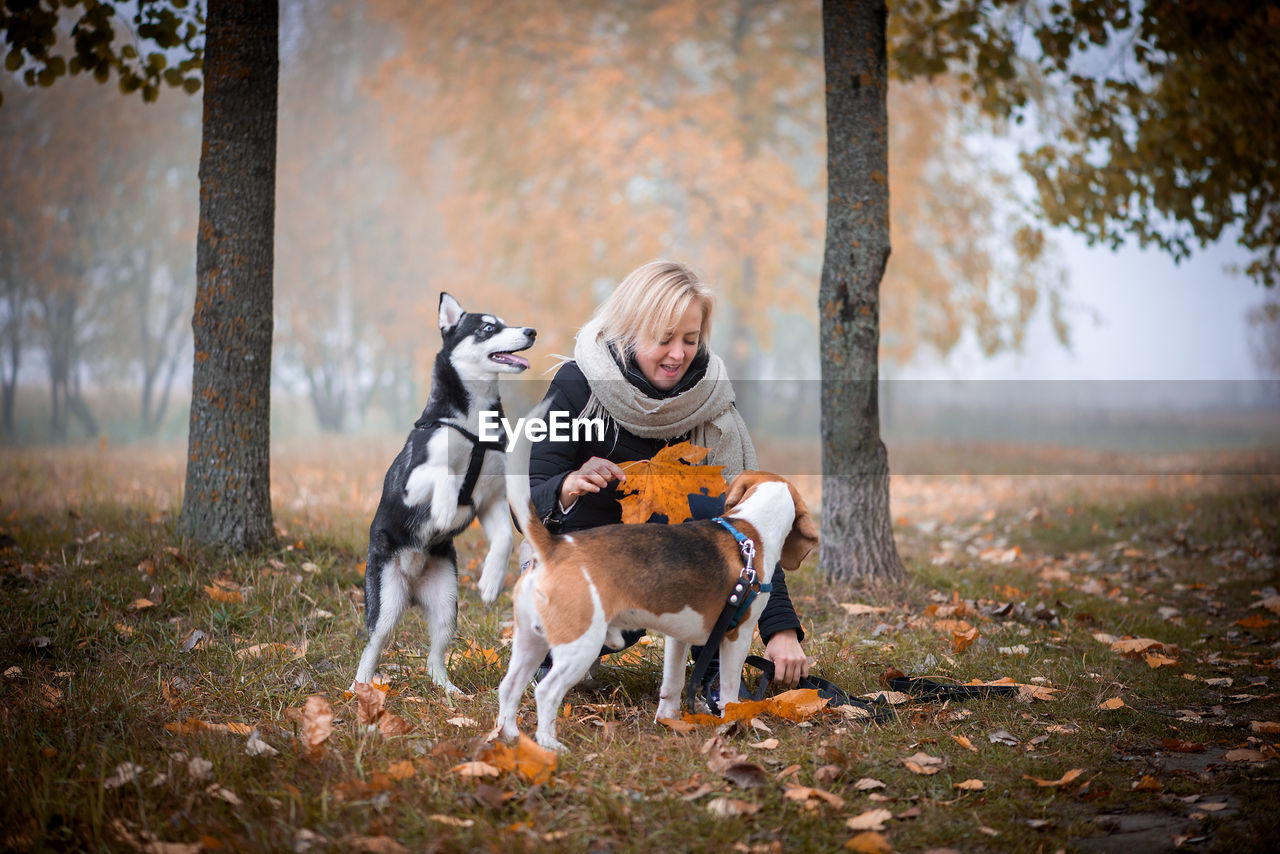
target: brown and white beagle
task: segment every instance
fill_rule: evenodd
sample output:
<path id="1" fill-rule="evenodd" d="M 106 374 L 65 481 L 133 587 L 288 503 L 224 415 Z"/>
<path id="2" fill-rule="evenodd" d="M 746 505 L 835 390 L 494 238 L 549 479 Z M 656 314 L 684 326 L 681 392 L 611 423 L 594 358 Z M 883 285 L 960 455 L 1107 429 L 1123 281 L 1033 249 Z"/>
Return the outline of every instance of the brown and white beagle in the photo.
<path id="1" fill-rule="evenodd" d="M 500 708 L 496 728 L 506 739 L 518 736 L 517 715 L 523 690 L 550 649 L 553 665 L 535 689 L 538 743 L 547 748 L 564 749 L 555 736 L 555 718 L 564 694 L 586 674 L 604 645 L 622 646 L 621 629 L 645 628 L 666 634 L 663 676 L 656 718 L 678 717 L 689 645 L 706 642 L 744 565 L 743 554 L 732 532 L 714 520 L 701 520 L 672 525 L 609 525 L 555 537 L 545 529 L 529 501 L 527 438 L 519 440 L 508 459 L 508 501 L 536 556 L 530 570 L 520 577 L 513 590 L 515 625 L 509 669 L 499 688 Z M 776 563 L 793 570 L 818 543 L 818 532 L 805 504 L 794 487 L 777 475 L 747 470 L 734 479 L 727 492 L 724 518 L 755 544 L 755 566 L 763 585 L 769 584 Z M 735 629 L 726 633 L 720 647 L 720 697 L 737 698 L 742 667 L 768 594 L 761 592 Z"/>

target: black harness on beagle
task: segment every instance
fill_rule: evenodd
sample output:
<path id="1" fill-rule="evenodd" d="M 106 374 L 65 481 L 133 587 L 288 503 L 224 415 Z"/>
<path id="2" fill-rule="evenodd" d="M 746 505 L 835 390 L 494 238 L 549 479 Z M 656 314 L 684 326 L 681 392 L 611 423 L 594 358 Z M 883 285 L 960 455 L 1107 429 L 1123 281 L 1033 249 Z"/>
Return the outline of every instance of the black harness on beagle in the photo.
<path id="1" fill-rule="evenodd" d="M 419 421 L 415 423 L 415 429 L 412 435 L 412 454 L 411 459 L 415 466 L 425 455 L 424 445 L 428 438 L 429 432 L 428 427 L 446 427 L 455 430 L 473 444 L 468 466 L 457 500 L 459 506 L 473 506 L 473 492 L 482 468 L 486 451 L 504 452 L 504 444 L 500 441 L 483 441 L 475 434 L 458 424 L 444 419 L 436 419 L 431 421 Z"/>

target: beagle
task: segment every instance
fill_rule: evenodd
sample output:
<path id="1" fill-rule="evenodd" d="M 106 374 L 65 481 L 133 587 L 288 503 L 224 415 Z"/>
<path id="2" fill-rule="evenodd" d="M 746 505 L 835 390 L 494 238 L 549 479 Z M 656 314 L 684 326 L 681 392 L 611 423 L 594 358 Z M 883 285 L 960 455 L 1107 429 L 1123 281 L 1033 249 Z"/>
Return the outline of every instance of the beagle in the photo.
<path id="1" fill-rule="evenodd" d="M 515 623 L 510 664 L 499 690 L 499 714 L 494 733 L 510 739 L 518 736 L 517 716 L 521 694 L 549 649 L 554 664 L 535 689 L 538 744 L 563 751 L 555 736 L 555 718 L 566 691 L 584 676 L 604 645 L 621 646 L 622 629 L 645 628 L 666 633 L 660 700 L 655 719 L 678 717 L 689 646 L 707 640 L 744 566 L 743 550 L 729 527 L 710 519 L 671 525 L 607 525 L 562 536 L 551 536 L 529 502 L 528 469 L 529 441 L 523 437 L 509 455 L 507 485 L 509 504 L 534 552 L 532 568 L 518 579 L 513 592 Z M 773 474 L 749 471 L 737 476 L 727 490 L 724 519 L 754 544 L 761 587 L 767 590 L 776 564 L 794 570 L 818 543 L 818 532 L 805 503 L 791 484 Z M 726 633 L 720 647 L 720 697 L 737 698 L 742 667 L 768 594 L 762 590 L 734 629 Z"/>

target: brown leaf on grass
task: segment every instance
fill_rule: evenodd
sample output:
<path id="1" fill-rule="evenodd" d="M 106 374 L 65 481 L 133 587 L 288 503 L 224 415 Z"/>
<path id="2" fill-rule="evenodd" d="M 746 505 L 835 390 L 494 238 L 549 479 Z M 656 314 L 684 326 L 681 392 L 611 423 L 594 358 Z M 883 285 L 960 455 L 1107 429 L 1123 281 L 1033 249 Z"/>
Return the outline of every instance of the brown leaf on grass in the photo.
<path id="1" fill-rule="evenodd" d="M 724 494 L 726 490 L 722 466 L 697 465 L 710 451 L 687 441 L 661 449 L 651 460 L 629 464 L 626 468 L 626 482 L 619 487 L 623 523 L 631 524 L 644 523 L 655 513 L 665 515 L 672 525 L 691 519 L 688 496 L 702 494 L 717 496 Z"/>
<path id="2" fill-rule="evenodd" d="M 1280 594 L 1262 599 L 1250 606 L 1252 608 L 1262 607 L 1267 609 L 1280 616 Z"/>
<path id="3" fill-rule="evenodd" d="M 1169 666 L 1178 664 L 1177 659 L 1169 657 L 1156 653 L 1146 655 L 1144 659 L 1149 668 L 1154 669 L 1165 666 Z"/>
<path id="4" fill-rule="evenodd" d="M 769 780 L 768 775 L 758 766 L 748 761 L 740 754 L 733 750 L 721 736 L 717 735 L 706 741 L 700 751 L 707 756 L 707 764 L 709 768 L 742 788 L 750 788 L 767 784 Z"/>
<path id="5" fill-rule="evenodd" d="M 953 789 L 964 791 L 980 791 L 985 790 L 985 784 L 982 780 L 974 778 L 953 784 Z"/>
<path id="6" fill-rule="evenodd" d="M 980 633 L 977 627 L 972 627 L 967 631 L 953 631 L 952 635 L 953 649 L 956 654 L 962 653 L 974 643 L 979 637 Z"/>
<path id="7" fill-rule="evenodd" d="M 781 744 L 777 738 L 769 738 L 760 742 L 748 744 L 749 748 L 761 750 L 774 750 Z"/>
<path id="8" fill-rule="evenodd" d="M 215 579 L 213 585 L 205 585 L 204 589 L 209 598 L 216 602 L 239 604 L 244 602 L 243 593 L 239 586 L 233 582 L 222 579 Z"/>
<path id="9" fill-rule="evenodd" d="M 1064 773 L 1062 777 L 1056 780 L 1047 780 L 1027 775 L 1022 775 L 1023 779 L 1034 781 L 1039 787 L 1060 787 L 1069 784 L 1084 773 L 1084 769 L 1072 769 Z"/>
<path id="10" fill-rule="evenodd" d="M 1250 728 L 1253 732 L 1265 734 L 1275 734 L 1280 733 L 1280 722 L 1270 721 L 1259 721 L 1255 720 L 1250 722 Z"/>
<path id="11" fill-rule="evenodd" d="M 1099 703 L 1098 708 L 1101 710 L 1108 710 L 1106 711 L 1116 710 L 1125 706 L 1126 705 L 1122 698 L 1118 697 L 1114 697 Z"/>
<path id="12" fill-rule="evenodd" d="M 112 789 L 118 788 L 134 781 L 143 770 L 142 766 L 132 762 L 124 762 L 117 765 L 111 774 L 103 782 L 103 788 Z"/>
<path id="13" fill-rule="evenodd" d="M 867 791 L 875 789 L 885 788 L 886 784 L 874 778 L 865 777 L 860 779 L 854 784 L 854 788 L 859 791 Z"/>
<path id="14" fill-rule="evenodd" d="M 838 603 L 841 608 L 850 616 L 856 616 L 880 614 L 888 612 L 892 609 L 887 606 L 872 606 L 860 603 Z"/>
<path id="15" fill-rule="evenodd" d="M 470 761 L 458 764 L 451 768 L 451 771 L 458 774 L 463 777 L 494 777 L 498 776 L 503 772 L 498 767 L 487 762 L 479 761 Z"/>
<path id="16" fill-rule="evenodd" d="M 793 689 L 777 695 L 766 701 L 770 703 L 768 710 L 771 714 L 796 722 L 804 721 L 822 711 L 827 706 L 829 699 L 820 697 L 817 689 Z"/>
<path id="17" fill-rule="evenodd" d="M 866 831 L 856 835 L 845 843 L 845 848 L 858 854 L 890 854 L 893 849 L 887 838 L 883 834 L 873 831 Z"/>
<path id="18" fill-rule="evenodd" d="M 355 836 L 347 837 L 345 841 L 348 849 L 363 854 L 408 854 L 409 850 L 395 840 L 385 835 L 377 836 Z"/>
<path id="19" fill-rule="evenodd" d="M 357 718 L 359 723 L 367 726 L 376 724 L 383 713 L 387 692 L 373 683 L 354 683 L 352 691 L 357 699 Z"/>
<path id="20" fill-rule="evenodd" d="M 728 818 L 754 814 L 761 809 L 760 805 L 740 800 L 721 797 L 708 801 L 707 810 L 713 815 L 720 818 Z"/>
<path id="21" fill-rule="evenodd" d="M 467 828 L 474 826 L 475 822 L 474 819 L 465 818 L 442 814 L 433 814 L 427 816 L 428 820 L 447 825 L 456 827 Z"/>
<path id="22" fill-rule="evenodd" d="M 866 699 L 885 703 L 889 705 L 899 705 L 907 703 L 911 701 L 911 696 L 902 692 L 881 690 L 881 691 L 874 692 L 862 695 Z"/>
<path id="23" fill-rule="evenodd" d="M 1235 621 L 1234 625 L 1253 630 L 1263 629 L 1275 623 L 1277 621 L 1258 615 L 1252 615 Z"/>
<path id="24" fill-rule="evenodd" d="M 784 796 L 787 800 L 798 801 L 803 803 L 816 802 L 823 802 L 837 809 L 843 808 L 845 802 L 839 796 L 821 789 L 802 786 L 792 786 L 785 789 Z"/>
<path id="25" fill-rule="evenodd" d="M 1202 743 L 1194 743 L 1175 738 L 1164 738 L 1161 742 L 1161 749 L 1171 752 L 1186 753 L 1199 753 L 1206 751 L 1206 745 Z"/>
<path id="26" fill-rule="evenodd" d="M 1148 792 L 1159 792 L 1163 791 L 1163 787 L 1160 782 L 1150 775 L 1143 775 L 1139 780 L 1134 782 L 1131 787 L 1134 790 Z"/>
<path id="27" fill-rule="evenodd" d="M 1126 638 L 1113 642 L 1110 646 L 1111 651 L 1121 655 L 1137 658 L 1154 651 L 1168 655 L 1174 658 L 1180 657 L 1180 650 L 1176 645 L 1168 644 L 1149 638 Z"/>
<path id="28" fill-rule="evenodd" d="M 132 610 L 141 610 L 155 606 L 154 602 L 147 598 L 143 597 L 134 600 L 129 607 Z"/>
<path id="29" fill-rule="evenodd" d="M 525 781 L 535 784 L 549 783 L 558 763 L 557 752 L 542 747 L 526 735 L 521 734 L 514 749 L 502 743 L 489 744 L 478 758 L 483 762 L 489 763 L 503 771 L 514 771 Z"/>
<path id="30" fill-rule="evenodd" d="M 881 808 L 867 811 L 848 819 L 845 825 L 848 829 L 858 831 L 879 831 L 884 829 L 884 822 L 891 820 L 893 816 L 890 810 Z"/>
<path id="31" fill-rule="evenodd" d="M 459 728 L 476 727 L 480 726 L 479 722 L 471 718 L 463 716 L 456 716 L 446 720 L 445 723 Z"/>
<path id="32" fill-rule="evenodd" d="M 693 731 L 697 728 L 696 724 L 687 721 L 668 718 L 658 718 L 657 722 L 680 734 L 687 734 Z"/>
<path id="33" fill-rule="evenodd" d="M 387 769 L 386 773 L 391 779 L 399 781 L 411 778 L 415 775 L 415 769 L 412 761 L 406 759 L 392 764 Z"/>
<path id="34" fill-rule="evenodd" d="M 254 645 L 235 651 L 234 656 L 237 660 L 243 660 L 274 655 L 287 655 L 293 658 L 302 658 L 305 654 L 305 648 L 299 648 L 288 644 L 277 642 L 269 642 Z"/>
<path id="35" fill-rule="evenodd" d="M 180 735 L 191 735 L 198 732 L 217 732 L 245 736 L 249 736 L 253 731 L 253 727 L 247 724 L 237 723 L 222 724 L 208 722 L 192 717 L 185 721 L 171 722 L 164 726 L 167 731 Z"/>
<path id="36" fill-rule="evenodd" d="M 302 741 L 307 755 L 313 759 L 321 759 L 325 754 L 325 742 L 333 732 L 332 722 L 334 716 L 331 706 L 324 697 L 314 695 L 307 698 L 302 711 Z"/>
<path id="37" fill-rule="evenodd" d="M 935 757 L 919 751 L 914 754 L 901 760 L 904 766 L 913 773 L 921 775 L 930 775 L 938 773 L 945 764 L 945 760 L 939 757 Z"/>
<path id="38" fill-rule="evenodd" d="M 966 736 L 952 734 L 950 737 L 958 744 L 964 748 L 972 752 L 978 752 L 978 750 Z"/>
<path id="39" fill-rule="evenodd" d="M 379 730 L 383 736 L 393 736 L 407 734 L 415 730 L 413 724 L 401 717 L 392 713 L 384 711 L 378 722 Z"/>
<path id="40" fill-rule="evenodd" d="M 1263 762 L 1270 758 L 1264 753 L 1258 750 L 1241 748 L 1227 751 L 1224 758 L 1229 762 Z"/>

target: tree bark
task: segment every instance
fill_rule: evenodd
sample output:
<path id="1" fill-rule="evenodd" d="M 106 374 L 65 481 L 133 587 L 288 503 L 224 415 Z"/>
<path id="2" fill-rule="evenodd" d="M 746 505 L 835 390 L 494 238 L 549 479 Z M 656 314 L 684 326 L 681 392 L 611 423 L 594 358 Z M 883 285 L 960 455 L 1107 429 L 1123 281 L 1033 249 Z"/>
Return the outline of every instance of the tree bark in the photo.
<path id="1" fill-rule="evenodd" d="M 828 208 L 826 242 L 819 298 L 823 403 L 821 421 L 823 460 L 822 541 L 820 567 L 830 579 L 873 578 L 895 580 L 905 575 L 892 534 L 887 451 L 880 437 L 878 402 L 879 290 L 890 252 L 889 232 L 886 7 L 884 0 L 824 0 L 823 13 L 828 139 Z"/>
<path id="2" fill-rule="evenodd" d="M 207 11 L 202 155 L 200 166 L 200 216 L 197 244 L 197 289 L 192 322 L 195 350 L 187 468 L 181 526 L 194 540 L 242 552 L 275 541 L 270 502 L 269 410 L 273 323 L 272 315 L 278 68 L 278 0 L 210 0 Z"/>

